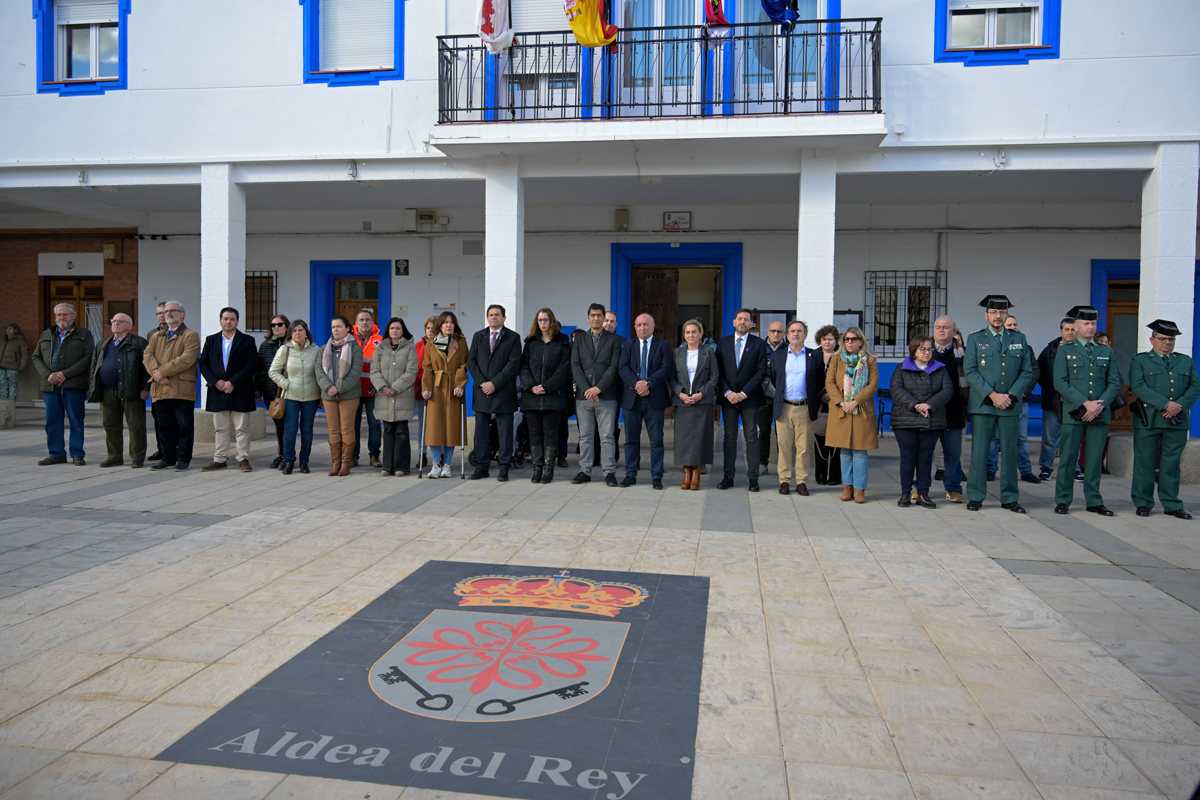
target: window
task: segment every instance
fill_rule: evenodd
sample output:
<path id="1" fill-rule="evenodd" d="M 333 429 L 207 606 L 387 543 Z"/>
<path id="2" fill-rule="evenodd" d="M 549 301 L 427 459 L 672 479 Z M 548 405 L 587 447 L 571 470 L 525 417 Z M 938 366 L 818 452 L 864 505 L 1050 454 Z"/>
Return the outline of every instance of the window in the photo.
<path id="1" fill-rule="evenodd" d="M 276 312 L 277 302 L 277 271 L 246 271 L 244 284 L 246 309 L 244 319 L 244 328 L 248 331 L 270 331 L 270 321 Z"/>
<path id="2" fill-rule="evenodd" d="M 100 94 L 115 89 L 124 89 L 127 85 L 125 19 L 129 12 L 131 0 L 35 0 L 34 7 L 37 35 L 37 71 L 39 92 L 53 92 L 61 95 L 84 94 Z"/>
<path id="3" fill-rule="evenodd" d="M 946 272 L 937 270 L 884 270 L 865 272 L 865 300 L 866 336 L 875 354 L 881 357 L 904 357 L 907 353 L 908 337 L 919 334 L 926 335 L 931 333 L 933 319 L 945 313 L 947 300 Z"/>
<path id="4" fill-rule="evenodd" d="M 969 66 L 1012 64 L 1026 64 L 1033 59 L 1058 58 L 1062 0 L 935 0 L 935 62 L 957 61 Z"/>
<path id="5" fill-rule="evenodd" d="M 403 79 L 404 12 L 405 0 L 300 0 L 303 7 L 304 47 L 304 81 L 311 83 L 324 83 L 331 86 L 352 85 L 375 85 L 384 80 Z"/>

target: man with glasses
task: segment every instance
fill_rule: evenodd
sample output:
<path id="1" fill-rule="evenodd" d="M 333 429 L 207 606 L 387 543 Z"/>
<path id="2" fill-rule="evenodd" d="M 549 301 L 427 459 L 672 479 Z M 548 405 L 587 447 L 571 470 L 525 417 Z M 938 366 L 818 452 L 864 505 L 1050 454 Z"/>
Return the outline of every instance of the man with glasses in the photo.
<path id="1" fill-rule="evenodd" d="M 30 359 L 42 380 L 42 390 L 45 410 L 48 456 L 39 461 L 39 466 L 58 464 L 67 462 L 67 451 L 64 445 L 64 414 L 69 422 L 70 431 L 69 446 L 72 463 L 76 466 L 84 466 L 84 420 L 85 398 L 88 386 L 88 373 L 94 351 L 94 341 L 90 332 L 76 326 L 76 310 L 74 304 L 60 303 L 53 308 L 55 325 L 42 333 Z"/>
<path id="2" fill-rule="evenodd" d="M 129 429 L 129 452 L 132 468 L 141 468 L 144 464 L 147 446 L 145 401 L 148 395 L 149 376 L 142 361 L 148 341 L 132 332 L 133 327 L 132 318 L 123 313 L 116 313 L 110 321 L 111 333 L 97 346 L 91 364 L 88 400 L 101 404 L 107 452 L 106 459 L 99 464 L 103 469 L 123 465 L 123 429 L 126 424 Z"/>
<path id="3" fill-rule="evenodd" d="M 1153 332 L 1150 338 L 1151 351 L 1140 353 L 1131 360 L 1130 384 L 1137 401 L 1133 404 L 1134 458 L 1131 497 L 1138 517 L 1148 517 L 1154 504 L 1155 487 L 1166 514 L 1182 520 L 1192 520 L 1192 515 L 1184 509 L 1179 496 L 1181 457 L 1189 435 L 1189 410 L 1200 396 L 1200 381 L 1191 357 L 1174 352 L 1176 338 L 1182 333 L 1173 321 L 1158 319 L 1147 325 Z"/>
<path id="4" fill-rule="evenodd" d="M 764 402 L 757 410 L 755 419 L 760 447 L 759 461 L 761 474 L 767 472 L 769 464 L 771 434 L 774 427 L 773 406 L 771 402 Z M 773 353 L 786 347 L 784 322 L 776 320 L 769 323 L 766 333 L 766 357 L 769 362 Z M 775 389 L 768 375 L 764 380 L 764 392 L 766 400 L 773 400 Z"/>
<path id="5" fill-rule="evenodd" d="M 161 460 L 150 469 L 157 470 L 172 468 L 181 471 L 188 470 L 192 456 L 194 437 L 194 408 L 196 395 L 197 363 L 200 350 L 199 334 L 185 326 L 186 309 L 177 301 L 168 301 L 163 305 L 167 329 L 154 335 L 147 347 L 142 361 L 150 376 L 152 402 L 155 407 L 162 442 Z"/>
<path id="6" fill-rule="evenodd" d="M 157 322 L 156 327 L 147 332 L 144 338 L 148 344 L 152 341 L 155 334 L 167 331 L 165 312 L 165 302 L 161 301 L 156 304 L 155 314 Z M 161 459 L 162 442 L 159 430 L 159 424 L 155 405 L 151 403 L 151 416 L 154 423 L 154 432 L 156 444 L 156 451 L 149 456 L 149 461 L 157 461 Z"/>

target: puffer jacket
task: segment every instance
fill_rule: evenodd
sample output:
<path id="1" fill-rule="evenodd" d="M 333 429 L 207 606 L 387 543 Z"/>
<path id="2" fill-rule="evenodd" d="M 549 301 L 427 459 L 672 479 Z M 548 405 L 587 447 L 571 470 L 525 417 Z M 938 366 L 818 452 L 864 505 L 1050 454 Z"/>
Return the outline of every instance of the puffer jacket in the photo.
<path id="1" fill-rule="evenodd" d="M 893 374 L 891 383 L 892 405 L 892 429 L 943 430 L 947 424 L 946 407 L 953 396 L 954 389 L 949 370 L 939 361 L 931 360 L 926 369 L 921 369 L 909 356 Z M 915 406 L 922 403 L 930 404 L 930 413 L 927 418 L 914 410 Z"/>
<path id="2" fill-rule="evenodd" d="M 30 351 L 29 346 L 23 335 L 18 333 L 14 337 L 0 332 L 0 368 L 22 371 L 28 366 L 30 359 Z"/>
<path id="3" fill-rule="evenodd" d="M 416 380 L 418 367 L 414 344 L 411 340 L 401 339 L 398 346 L 393 347 L 388 337 L 376 346 L 371 366 L 371 380 L 376 393 L 374 403 L 374 415 L 382 422 L 405 422 L 413 416 L 415 403 L 412 388 Z M 396 393 L 389 397 L 381 393 L 385 387 L 391 387 Z"/>
<path id="4" fill-rule="evenodd" d="M 282 394 L 284 399 L 302 402 L 322 399 L 316 376 L 322 349 L 310 342 L 306 346 L 301 347 L 290 341 L 278 349 L 268 371 L 269 378 Z"/>
<path id="5" fill-rule="evenodd" d="M 87 391 L 89 383 L 89 374 L 94 348 L 94 339 L 88 330 L 74 327 L 59 344 L 57 340 L 57 329 L 51 328 L 42 333 L 30 359 L 41 378 L 41 392 L 51 392 L 59 388 Z M 65 381 L 56 387 L 46 381 L 50 374 L 59 371 L 63 373 Z"/>
<path id="6" fill-rule="evenodd" d="M 522 393 L 520 397 L 520 406 L 523 411 L 563 411 L 568 406 L 564 389 L 568 387 L 571 379 L 570 342 L 566 335 L 560 333 L 547 343 L 540 335 L 526 339 L 521 359 L 521 377 Z M 541 395 L 533 394 L 531 388 L 540 384 L 547 390 Z"/>
<path id="7" fill-rule="evenodd" d="M 117 395 L 124 400 L 142 400 L 142 392 L 148 389 L 149 376 L 144 367 L 143 358 L 148 342 L 138 335 L 129 333 L 118 347 L 116 353 L 117 377 Z M 105 349 L 112 340 L 111 334 L 96 348 L 89 374 L 89 388 L 88 401 L 100 403 L 103 399 L 103 387 L 100 380 L 99 372 L 103 362 Z"/>

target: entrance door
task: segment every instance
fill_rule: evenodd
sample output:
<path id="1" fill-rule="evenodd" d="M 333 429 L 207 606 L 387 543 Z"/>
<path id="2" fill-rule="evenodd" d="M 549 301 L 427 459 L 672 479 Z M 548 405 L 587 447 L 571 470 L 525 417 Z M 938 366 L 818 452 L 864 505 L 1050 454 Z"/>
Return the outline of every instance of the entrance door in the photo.
<path id="1" fill-rule="evenodd" d="M 722 268 L 717 266 L 646 266 L 634 268 L 632 274 L 632 308 L 634 315 L 648 313 L 655 318 L 655 334 L 674 347 L 682 342 L 682 324 L 690 319 L 697 319 L 703 324 L 706 337 L 719 338 L 721 314 L 721 294 Z"/>
<path id="2" fill-rule="evenodd" d="M 375 278 L 360 277 L 336 278 L 334 288 L 334 305 L 333 314 L 345 317 L 353 327 L 356 315 L 364 308 L 369 310 L 379 323 L 384 323 L 379 314 L 379 280 Z"/>
<path id="3" fill-rule="evenodd" d="M 1138 351 L 1138 303 L 1139 285 L 1137 281 L 1115 281 L 1109 281 L 1107 317 L 1103 322 L 1102 331 L 1108 334 L 1122 376 L 1123 388 L 1127 400 L 1133 399 L 1128 389 L 1129 371 L 1132 355 Z M 1114 429 L 1131 430 L 1131 419 L 1129 406 L 1114 412 L 1112 425 Z"/>
<path id="4" fill-rule="evenodd" d="M 105 335 L 106 329 L 103 310 L 103 278 L 70 279 L 66 278 L 47 278 L 46 283 L 44 317 L 45 323 L 42 328 L 54 325 L 53 307 L 61 303 L 68 303 L 74 306 L 76 311 L 76 326 L 89 330 L 98 341 Z"/>

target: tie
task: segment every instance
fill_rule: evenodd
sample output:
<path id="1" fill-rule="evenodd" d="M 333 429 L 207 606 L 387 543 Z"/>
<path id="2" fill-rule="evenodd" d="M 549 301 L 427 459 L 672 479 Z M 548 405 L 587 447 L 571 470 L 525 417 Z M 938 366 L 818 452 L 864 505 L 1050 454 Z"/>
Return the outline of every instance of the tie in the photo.
<path id="1" fill-rule="evenodd" d="M 648 373 L 648 346 L 649 340 L 642 340 L 639 377 L 646 380 Z"/>
<path id="2" fill-rule="evenodd" d="M 741 361 L 744 344 L 744 337 L 736 339 L 735 354 L 735 365 L 740 368 L 740 361 Z"/>
<path id="3" fill-rule="evenodd" d="M 490 335 L 490 351 L 494 352 L 496 345 L 498 334 L 496 331 L 492 331 Z"/>

